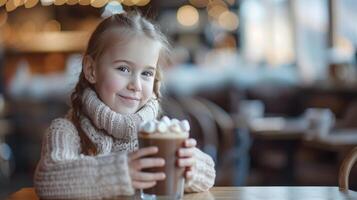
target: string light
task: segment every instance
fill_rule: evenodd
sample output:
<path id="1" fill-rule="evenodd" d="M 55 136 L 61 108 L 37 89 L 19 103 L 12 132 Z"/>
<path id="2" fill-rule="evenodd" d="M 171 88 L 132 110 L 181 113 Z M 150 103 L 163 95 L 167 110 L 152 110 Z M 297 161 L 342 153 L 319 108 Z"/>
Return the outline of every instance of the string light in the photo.
<path id="1" fill-rule="evenodd" d="M 141 6 L 145 6 L 150 3 L 150 0 L 0 0 L 0 7 L 4 5 L 5 5 L 6 11 L 9 12 L 14 10 L 18 7 L 24 5 L 25 8 L 31 8 L 35 6 L 40 2 L 44 6 L 52 5 L 53 4 L 57 6 L 63 5 L 65 4 L 70 5 L 74 5 L 78 4 L 84 6 L 90 5 L 96 8 L 100 8 L 104 6 L 109 2 L 117 2 L 124 5 L 129 6 L 135 6 L 133 5 Z M 202 0 L 205 1 L 209 1 L 207 0 Z"/>
<path id="2" fill-rule="evenodd" d="M 55 0 L 54 3 L 54 5 L 63 5 L 68 1 L 66 0 Z M 28 1 L 29 0 L 27 0 L 27 1 Z"/>
<path id="3" fill-rule="evenodd" d="M 122 3 L 127 6 L 134 6 L 135 4 L 134 0 L 123 0 Z"/>
<path id="4" fill-rule="evenodd" d="M 15 5 L 13 0 L 8 0 L 5 6 L 7 12 L 10 12 L 16 9 L 16 5 Z"/>
<path id="5" fill-rule="evenodd" d="M 40 0 L 26 0 L 24 5 L 26 9 L 27 8 L 31 8 L 35 6 L 39 1 Z"/>
<path id="6" fill-rule="evenodd" d="M 136 5 L 141 6 L 145 6 L 151 1 L 149 0 L 139 0 L 136 4 Z"/>
<path id="7" fill-rule="evenodd" d="M 183 5 L 185 6 L 180 7 L 177 12 L 177 19 L 180 24 L 184 26 L 192 26 L 198 23 L 199 17 L 199 15 L 197 9 L 192 6 L 188 5 Z"/>
<path id="8" fill-rule="evenodd" d="M 0 6 L 2 6 L 6 4 L 7 2 L 7 0 L 0 0 Z"/>
<path id="9" fill-rule="evenodd" d="M 92 6 L 96 8 L 100 8 L 104 6 L 108 1 L 109 0 L 95 0 L 91 2 L 91 6 Z"/>
<path id="10" fill-rule="evenodd" d="M 13 0 L 14 2 L 14 4 L 16 8 L 23 5 L 24 4 L 24 0 Z"/>
<path id="11" fill-rule="evenodd" d="M 218 21 L 219 25 L 224 28 L 228 30 L 232 31 L 238 28 L 239 22 L 238 18 L 236 14 L 230 11 L 225 11 L 219 16 Z"/>
<path id="12" fill-rule="evenodd" d="M 85 6 L 90 5 L 91 4 L 91 0 L 79 0 L 79 4 Z"/>
<path id="13" fill-rule="evenodd" d="M 67 0 L 66 3 L 68 5 L 74 5 L 78 3 L 78 0 Z"/>
<path id="14" fill-rule="evenodd" d="M 48 6 L 53 4 L 54 2 L 54 0 L 41 0 L 41 4 L 44 6 Z"/>

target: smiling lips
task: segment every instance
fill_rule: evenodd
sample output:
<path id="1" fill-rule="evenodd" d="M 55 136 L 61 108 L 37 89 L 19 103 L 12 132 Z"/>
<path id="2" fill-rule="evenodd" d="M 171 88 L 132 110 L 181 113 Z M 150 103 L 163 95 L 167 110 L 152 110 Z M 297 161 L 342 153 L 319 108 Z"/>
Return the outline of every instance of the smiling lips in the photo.
<path id="1" fill-rule="evenodd" d="M 126 101 L 135 101 L 133 102 L 137 101 L 140 101 L 140 99 L 136 97 L 132 97 L 128 96 L 118 95 L 119 96 Z"/>

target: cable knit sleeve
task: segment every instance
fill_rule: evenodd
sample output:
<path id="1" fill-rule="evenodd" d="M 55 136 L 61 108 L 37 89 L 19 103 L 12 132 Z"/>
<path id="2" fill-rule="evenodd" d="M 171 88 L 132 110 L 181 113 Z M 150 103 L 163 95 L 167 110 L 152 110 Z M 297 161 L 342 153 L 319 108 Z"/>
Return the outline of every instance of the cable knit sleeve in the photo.
<path id="1" fill-rule="evenodd" d="M 216 174 L 214 166 L 215 165 L 213 159 L 208 155 L 203 152 L 197 148 L 196 147 L 194 153 L 195 163 L 192 169 L 193 171 L 193 177 L 185 183 L 185 191 L 188 192 L 199 192 L 206 191 L 211 188 L 214 184 Z"/>
<path id="2" fill-rule="evenodd" d="M 127 162 L 127 157 L 126 153 L 120 153 L 97 156 L 85 156 L 80 154 L 80 139 L 74 125 L 69 120 L 61 118 L 53 121 L 43 140 L 41 159 L 37 166 L 34 179 L 34 186 L 39 197 L 45 199 L 101 199 L 115 196 L 126 195 L 134 195 L 134 190 L 131 186 L 131 182 Z"/>
<path id="3" fill-rule="evenodd" d="M 118 113 L 112 110 L 100 100 L 94 91 L 87 88 L 83 95 L 83 99 L 84 111 L 87 116 L 91 118 L 92 122 L 100 129 L 104 129 L 115 138 L 124 139 L 129 139 L 136 136 L 137 131 L 141 122 L 155 119 L 158 115 L 159 105 L 158 101 L 155 99 L 151 99 L 137 112 L 133 114 L 128 114 L 126 115 Z"/>

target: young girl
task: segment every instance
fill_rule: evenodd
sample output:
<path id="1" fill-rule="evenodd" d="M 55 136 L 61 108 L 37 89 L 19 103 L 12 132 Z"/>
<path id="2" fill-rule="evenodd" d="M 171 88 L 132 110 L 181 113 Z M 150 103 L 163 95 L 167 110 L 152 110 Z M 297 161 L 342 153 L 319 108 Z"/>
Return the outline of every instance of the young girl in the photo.
<path id="1" fill-rule="evenodd" d="M 34 179 L 34 183 L 38 196 L 42 199 L 99 199 L 125 195 L 133 195 L 136 189 L 143 189 L 153 187 L 157 181 L 165 179 L 165 173 L 147 173 L 142 170 L 147 168 L 163 166 L 166 162 L 160 158 L 146 158 L 150 155 L 155 155 L 159 150 L 155 147 L 138 149 L 137 132 L 139 123 L 157 118 L 159 106 L 158 101 L 160 97 L 160 67 L 165 64 L 168 56 L 168 44 L 166 39 L 156 26 L 136 13 L 124 13 L 111 16 L 100 23 L 90 38 L 87 49 L 84 55 L 82 69 L 79 80 L 71 96 L 72 108 L 66 117 L 53 120 L 44 138 L 41 159 L 38 164 Z M 185 173 L 186 183 L 185 192 L 198 192 L 207 190 L 213 186 L 215 177 L 214 162 L 210 157 L 195 147 L 197 142 L 193 139 L 187 139 L 183 147 L 178 152 L 178 165 L 187 169 Z"/>

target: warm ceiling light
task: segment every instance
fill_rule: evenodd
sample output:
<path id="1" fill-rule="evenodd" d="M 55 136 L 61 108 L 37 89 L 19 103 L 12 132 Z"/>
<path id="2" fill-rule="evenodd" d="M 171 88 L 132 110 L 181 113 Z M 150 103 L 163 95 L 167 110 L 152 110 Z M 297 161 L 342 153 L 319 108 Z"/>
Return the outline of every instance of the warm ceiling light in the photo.
<path id="1" fill-rule="evenodd" d="M 199 18 L 199 14 L 197 10 L 197 9 L 192 6 L 188 5 L 183 5 L 185 6 L 180 7 L 177 12 L 177 19 L 180 24 L 184 26 L 192 26 L 198 23 Z"/>
<path id="2" fill-rule="evenodd" d="M 55 0 L 54 3 L 54 5 L 62 5 L 66 3 L 68 1 L 66 0 Z M 27 1 L 28 1 L 29 0 L 27 0 Z"/>
<path id="3" fill-rule="evenodd" d="M 17 7 L 22 6 L 24 4 L 24 0 L 12 0 L 14 1 L 14 5 Z"/>
<path id="4" fill-rule="evenodd" d="M 131 6 L 135 5 L 135 0 L 123 0 L 122 3 L 127 6 Z"/>
<path id="5" fill-rule="evenodd" d="M 16 4 L 15 6 L 14 1 L 11 0 L 7 1 L 7 2 L 5 6 L 7 12 L 8 12 L 12 11 L 16 9 Z"/>
<path id="6" fill-rule="evenodd" d="M 151 1 L 149 0 L 139 0 L 136 4 L 136 5 L 141 6 L 145 6 Z"/>
<path id="7" fill-rule="evenodd" d="M 7 0 L 0 0 L 0 6 L 2 6 L 6 4 Z"/>
<path id="8" fill-rule="evenodd" d="M 54 1 L 52 0 L 41 0 L 41 5 L 46 6 L 48 6 L 54 3 Z"/>
<path id="9" fill-rule="evenodd" d="M 90 5 L 91 4 L 91 0 L 79 0 L 79 4 L 85 6 Z"/>
<path id="10" fill-rule="evenodd" d="M 224 6 L 220 5 L 217 5 L 207 8 L 208 15 L 213 18 L 215 19 L 219 19 L 218 18 L 223 12 L 228 11 L 228 8 Z"/>
<path id="11" fill-rule="evenodd" d="M 24 5 L 26 9 L 27 8 L 31 8 L 35 6 L 39 1 L 40 0 L 26 0 Z"/>
<path id="12" fill-rule="evenodd" d="M 108 1 L 109 0 L 94 0 L 91 2 L 91 6 L 95 7 L 96 8 L 100 8 L 104 6 Z"/>
<path id="13" fill-rule="evenodd" d="M 225 29 L 232 31 L 238 28 L 239 23 L 238 16 L 234 13 L 230 11 L 225 11 L 219 16 L 218 20 L 218 24 Z"/>
<path id="14" fill-rule="evenodd" d="M 206 7 L 204 6 L 208 6 L 207 5 L 209 1 L 210 0 L 189 0 L 190 3 L 196 7 L 201 8 Z"/>
<path id="15" fill-rule="evenodd" d="M 66 4 L 70 5 L 74 5 L 78 3 L 78 0 L 67 0 L 66 3 Z"/>

